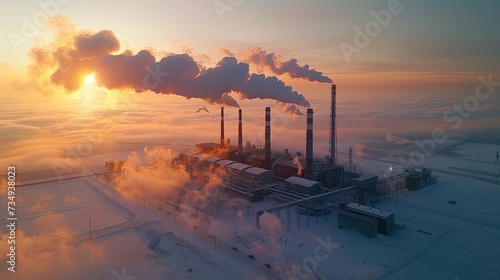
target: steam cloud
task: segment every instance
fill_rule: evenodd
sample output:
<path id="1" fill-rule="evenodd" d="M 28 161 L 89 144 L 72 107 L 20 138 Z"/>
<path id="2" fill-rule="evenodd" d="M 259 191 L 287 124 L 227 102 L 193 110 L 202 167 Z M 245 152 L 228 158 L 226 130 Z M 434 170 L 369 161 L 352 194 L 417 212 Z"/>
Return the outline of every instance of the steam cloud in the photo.
<path id="1" fill-rule="evenodd" d="M 392 133 L 387 133 L 386 136 L 386 140 L 389 142 L 395 143 L 397 145 L 403 145 L 408 144 L 413 142 L 413 141 L 408 139 L 393 135 Z"/>
<path id="2" fill-rule="evenodd" d="M 129 157 L 122 171 L 116 180 L 118 185 L 125 194 L 138 195 L 148 194 L 156 197 L 160 195 L 170 197 L 177 197 L 180 188 L 184 186 L 189 181 L 190 176 L 183 167 L 175 167 L 171 164 L 175 156 L 171 150 L 160 147 L 149 148 L 147 147 L 143 149 L 146 156 L 143 162 L 135 151 Z"/>
<path id="3" fill-rule="evenodd" d="M 309 107 L 310 105 L 306 98 L 274 76 L 266 76 L 262 74 L 249 74 L 249 64 L 238 61 L 235 57 L 229 56 L 223 58 L 213 67 L 202 67 L 188 54 L 167 54 L 158 61 L 150 51 L 142 50 L 135 54 L 127 50 L 119 54 L 115 54 L 120 48 L 120 43 L 113 32 L 109 30 L 103 30 L 96 33 L 92 33 L 88 31 L 58 32 L 54 43 L 32 49 L 33 66 L 42 69 L 48 69 L 51 73 L 50 81 L 57 86 L 61 86 L 68 91 L 74 91 L 81 87 L 86 76 L 94 72 L 97 84 L 110 89 L 132 89 L 137 92 L 150 91 L 160 94 L 173 94 L 185 97 L 202 99 L 211 104 L 216 103 L 223 105 L 238 107 L 238 102 L 226 94 L 233 92 L 239 92 L 242 99 L 270 99 L 302 106 Z M 298 77 L 304 74 L 311 76 L 316 72 L 306 66 L 300 67 L 292 60 L 276 68 L 278 73 L 287 71 L 294 77 Z M 57 29 L 61 29 L 70 21 L 58 18 L 52 21 Z"/>
<path id="4" fill-rule="evenodd" d="M 110 30 L 103 30 L 93 34 L 86 32 L 81 33 L 75 36 L 74 42 L 74 46 L 70 47 L 59 48 L 53 55 L 53 56 L 58 67 L 51 77 L 51 81 L 56 85 L 60 85 L 69 90 L 73 91 L 79 88 L 83 78 L 92 72 L 95 64 L 107 55 L 119 49 L 120 45 L 118 40 Z"/>
<path id="5" fill-rule="evenodd" d="M 293 165 L 294 164 L 296 165 L 298 169 L 297 176 L 301 176 L 302 174 L 302 172 L 303 168 L 299 158 L 298 157 L 294 157 L 293 161 Z"/>
<path id="6" fill-rule="evenodd" d="M 227 93 L 225 93 L 214 103 L 216 103 L 222 106 L 229 106 L 233 107 L 240 108 L 240 107 L 237 101 Z"/>
<path id="7" fill-rule="evenodd" d="M 279 102 L 278 100 L 277 105 L 277 106 L 281 112 L 292 115 L 292 116 L 296 116 L 301 115 L 299 116 L 303 116 L 306 115 L 302 113 L 298 107 L 294 104 Z"/>
<path id="8" fill-rule="evenodd" d="M 273 52 L 268 53 L 260 47 L 249 48 L 245 51 L 241 52 L 238 56 L 241 60 L 255 65 L 260 68 L 268 68 L 274 73 L 279 75 L 286 74 L 293 78 L 304 79 L 310 81 L 315 81 L 323 83 L 332 83 L 332 80 L 321 72 L 314 69 L 310 69 L 310 66 L 306 64 L 302 66 L 298 65 L 297 59 L 293 58 L 283 62 L 280 55 Z M 230 53 L 226 49 L 225 53 Z"/>

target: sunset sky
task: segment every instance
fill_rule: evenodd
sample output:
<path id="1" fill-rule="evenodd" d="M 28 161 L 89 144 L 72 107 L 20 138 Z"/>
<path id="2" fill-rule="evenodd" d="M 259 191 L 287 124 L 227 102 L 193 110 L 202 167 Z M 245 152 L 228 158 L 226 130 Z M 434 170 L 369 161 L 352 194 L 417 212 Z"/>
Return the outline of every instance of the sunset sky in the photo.
<path id="1" fill-rule="evenodd" d="M 330 78 L 339 86 L 339 100 L 366 102 L 367 98 L 388 106 L 386 111 L 396 109 L 398 105 L 393 96 L 461 96 L 473 93 L 479 76 L 492 74 L 493 80 L 500 80 L 500 39 L 498 35 L 500 2 L 483 0 L 477 1 L 415 1 L 407 0 L 347 1 L 335 0 L 313 1 L 280 0 L 272 1 L 201 0 L 185 1 L 133 1 L 22 0 L 2 2 L 0 14 L 0 34 L 4 35 L 0 43 L 0 94 L 7 100 L 14 97 L 25 102 L 23 108 L 38 105 L 39 120 L 50 105 L 55 110 L 62 107 L 71 124 L 59 131 L 68 131 L 85 126 L 69 117 L 78 109 L 67 103 L 53 104 L 58 98 L 46 97 L 59 94 L 74 101 L 89 92 L 98 97 L 100 92 L 106 92 L 106 99 L 115 105 L 124 102 L 119 96 L 125 92 L 134 93 L 134 82 L 125 79 L 126 86 L 113 79 L 114 67 L 104 65 L 94 84 L 85 84 L 85 79 L 93 69 L 62 75 L 57 86 L 49 80 L 57 67 L 52 60 L 53 53 L 58 47 L 75 45 L 72 37 L 84 31 L 94 34 L 102 30 L 110 30 L 119 43 L 119 47 L 109 49 L 109 55 L 136 55 L 142 50 L 147 50 L 158 63 L 163 56 L 186 53 L 198 64 L 200 71 L 213 67 L 226 55 L 233 54 L 238 61 L 249 63 L 249 74 L 256 73 L 275 77 L 298 93 L 286 100 L 295 102 L 303 113 L 310 104 L 318 116 L 328 116 L 330 82 L 309 81 L 274 72 L 267 68 L 244 60 L 250 50 L 276 54 L 279 63 L 295 59 L 300 67 L 307 65 L 325 79 Z M 114 130 L 142 133 L 124 125 L 156 118 L 169 123 L 174 119 L 185 120 L 189 111 L 189 123 L 217 123 L 216 109 L 212 106 L 210 116 L 193 115 L 195 109 L 207 103 L 197 98 L 188 100 L 170 95 L 163 98 L 149 93 L 131 103 L 150 103 L 151 107 L 135 113 L 128 104 L 118 113 L 128 117 L 123 126 Z M 6 105 L 10 113 L 3 112 L 3 128 L 6 133 L 22 131 L 20 139 L 38 139 L 36 128 L 53 132 L 54 111 L 47 122 L 18 121 L 13 115 L 21 114 L 15 107 Z M 238 95 L 232 94 L 242 107 L 259 113 L 258 117 L 251 111 L 250 123 L 259 123 L 264 106 L 275 106 L 275 101 L 240 100 Z M 327 118 L 318 120 L 318 135 L 327 139 Z M 117 117 L 108 107 L 105 111 L 93 112 L 92 118 Z M 354 127 L 378 128 L 367 121 L 350 118 Z M 413 107 L 438 115 L 434 109 L 425 106 L 433 103 L 427 100 Z M 45 18 L 48 13 L 60 19 L 48 27 Z M 182 127 L 176 134 L 186 133 L 188 139 L 195 128 Z M 404 113 L 383 116 L 387 121 L 401 118 Z M 102 105 L 99 100 L 93 100 L 91 105 L 80 102 L 80 107 Z M 210 81 L 201 80 L 198 88 L 206 89 Z M 40 50 L 38 60 L 33 60 L 32 50 Z M 359 112 L 378 114 L 365 107 Z M 295 117 L 285 121 L 285 126 L 295 122 Z M 409 133 L 408 128 L 398 128 L 400 133 Z M 235 111 L 228 111 L 228 118 L 235 117 Z M 294 128 L 302 133 L 302 122 Z M 345 109 L 338 114 L 349 115 L 349 110 Z M 190 97 L 197 96 L 198 92 L 189 91 Z M 346 54 L 346 45 L 349 50 L 357 49 L 352 53 Z M 54 30 L 58 30 L 65 36 L 59 37 Z M 216 135 L 215 126 L 208 134 Z M 175 91 L 179 87 L 172 86 L 167 89 Z M 443 107 L 450 104 L 437 105 L 441 112 Z M 187 62 L 173 61 L 172 65 Z M 40 101 L 30 103 L 32 97 Z M 183 113 L 182 117 L 172 112 Z"/>
<path id="2" fill-rule="evenodd" d="M 339 46 L 343 41 L 354 46 L 355 26 L 363 30 L 367 24 L 374 19 L 370 12 L 386 9 L 390 1 L 344 1 L 336 0 L 314 1 L 234 1 L 234 8 L 228 0 L 160 1 L 91 1 L 61 0 L 55 9 L 58 13 L 69 17 L 78 29 L 88 29 L 96 31 L 107 29 L 112 30 L 121 42 L 121 51 L 128 49 L 138 51 L 145 47 L 151 47 L 158 50 L 175 51 L 181 46 L 190 45 L 197 54 L 208 54 L 215 63 L 220 57 L 219 48 L 228 48 L 233 51 L 259 46 L 270 52 L 281 53 L 285 59 L 296 58 L 301 64 L 307 64 L 325 73 L 341 83 L 396 83 L 439 84 L 452 85 L 473 79 L 479 74 L 489 72 L 498 74 L 500 39 L 497 35 L 500 19 L 498 15 L 500 4 L 496 1 L 416 1 L 402 0 L 400 6 L 401 11 L 390 20 L 361 52 L 352 56 L 351 64 L 347 62 Z M 34 14 L 45 11 L 37 2 L 58 3 L 54 0 L 37 1 L 21 0 L 2 3 L 0 31 L 4 38 L 0 43 L 0 55 L 2 62 L 22 71 L 28 62 L 27 52 L 36 40 L 29 38 L 27 43 L 20 46 L 17 53 L 7 38 L 10 33 L 22 34 L 23 17 L 32 22 Z M 220 13 L 216 9 L 214 3 L 219 3 Z"/>

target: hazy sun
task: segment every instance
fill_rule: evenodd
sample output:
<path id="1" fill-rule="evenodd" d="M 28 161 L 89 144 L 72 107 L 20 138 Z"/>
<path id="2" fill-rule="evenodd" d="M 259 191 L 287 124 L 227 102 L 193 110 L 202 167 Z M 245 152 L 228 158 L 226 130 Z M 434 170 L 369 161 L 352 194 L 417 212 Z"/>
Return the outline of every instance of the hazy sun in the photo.
<path id="1" fill-rule="evenodd" d="M 93 73 L 89 75 L 85 78 L 86 85 L 87 84 L 93 84 L 94 82 L 94 75 Z"/>

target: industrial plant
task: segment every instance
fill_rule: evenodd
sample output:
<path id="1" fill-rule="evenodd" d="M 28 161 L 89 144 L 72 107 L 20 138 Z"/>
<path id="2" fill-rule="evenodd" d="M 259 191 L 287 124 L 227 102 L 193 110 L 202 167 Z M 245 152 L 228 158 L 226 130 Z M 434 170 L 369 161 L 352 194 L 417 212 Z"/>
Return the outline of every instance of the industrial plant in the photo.
<path id="1" fill-rule="evenodd" d="M 231 141 L 225 138 L 224 106 L 220 110 L 221 123 L 220 128 L 220 141 L 216 142 L 198 143 L 193 150 L 182 152 L 175 161 L 175 165 L 183 165 L 193 178 L 200 180 L 209 180 L 205 176 L 219 171 L 222 176 L 222 186 L 225 192 L 244 198 L 251 202 L 257 202 L 267 198 L 274 201 L 274 206 L 257 212 L 255 224 L 259 228 L 259 217 L 265 212 L 276 213 L 279 217 L 281 209 L 286 211 L 287 227 L 288 232 L 292 229 L 292 224 L 300 228 L 301 215 L 307 218 L 321 216 L 334 212 L 338 213 L 339 228 L 352 228 L 369 237 L 374 236 L 378 233 L 388 235 L 395 231 L 394 214 L 371 207 L 379 198 L 402 189 L 415 190 L 436 181 L 437 177 L 432 175 L 431 171 L 425 168 L 421 171 L 411 170 L 385 178 L 380 178 L 376 175 L 363 175 L 352 170 L 352 148 L 349 149 L 349 165 L 347 169 L 337 161 L 337 153 L 336 84 L 331 85 L 331 104 L 329 138 L 329 154 L 322 159 L 314 159 L 313 123 L 314 109 L 307 109 L 306 138 L 305 157 L 298 153 L 295 157 L 286 149 L 279 153 L 272 150 L 271 131 L 271 108 L 266 106 L 264 113 L 265 137 L 264 146 L 254 145 L 249 142 L 243 145 L 243 110 L 239 109 L 237 146 L 231 145 Z M 297 215 L 296 222 L 291 222 L 291 209 Z"/>

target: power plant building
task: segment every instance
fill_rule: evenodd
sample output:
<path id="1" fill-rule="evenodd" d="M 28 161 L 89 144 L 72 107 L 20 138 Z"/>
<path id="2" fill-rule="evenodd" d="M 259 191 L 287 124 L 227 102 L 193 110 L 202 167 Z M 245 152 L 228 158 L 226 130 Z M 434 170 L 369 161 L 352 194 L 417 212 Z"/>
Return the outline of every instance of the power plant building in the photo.
<path id="1" fill-rule="evenodd" d="M 322 186 L 322 183 L 314 181 L 299 177 L 292 176 L 292 177 L 287 178 L 285 181 L 286 188 L 290 190 L 294 191 L 298 193 L 305 194 L 312 196 L 320 193 L 320 190 Z"/>
<path id="2" fill-rule="evenodd" d="M 185 165 L 187 170 L 201 178 L 204 179 L 214 173 L 217 169 L 221 171 L 223 181 L 223 185 L 225 189 L 242 195 L 251 201 L 256 201 L 261 199 L 266 195 L 265 190 L 270 187 L 274 186 L 273 182 L 274 178 L 272 171 L 234 161 L 196 152 L 183 152 L 179 157 L 180 162 Z"/>
<path id="3" fill-rule="evenodd" d="M 385 235 L 389 235 L 394 231 L 395 227 L 394 214 L 386 211 L 371 207 L 355 203 L 350 203 L 339 208 L 338 216 L 339 226 L 342 228 L 346 228 L 358 230 L 360 232 L 364 235 L 370 237 L 374 236 L 373 233 L 373 224 L 376 224 L 376 232 Z"/>

